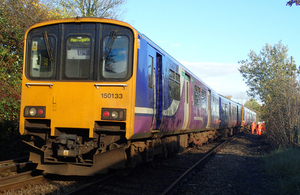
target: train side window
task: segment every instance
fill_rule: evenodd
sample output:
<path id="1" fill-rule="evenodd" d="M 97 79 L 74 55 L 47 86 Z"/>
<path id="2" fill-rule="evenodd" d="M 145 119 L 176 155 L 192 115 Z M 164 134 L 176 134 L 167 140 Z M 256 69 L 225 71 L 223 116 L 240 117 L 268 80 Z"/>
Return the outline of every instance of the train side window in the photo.
<path id="1" fill-rule="evenodd" d="M 175 100 L 180 100 L 180 75 L 172 70 L 170 68 L 169 73 L 169 97 Z"/>
<path id="2" fill-rule="evenodd" d="M 216 98 L 213 98 L 213 112 L 217 114 L 218 112 L 218 107 L 217 109 L 218 102 Z"/>
<path id="3" fill-rule="evenodd" d="M 50 36 L 47 35 L 48 40 L 47 42 L 48 46 L 46 44 L 46 40 L 42 37 L 34 37 L 31 42 L 31 48 L 30 69 L 30 76 L 33 77 L 44 77 L 48 78 L 52 76 L 53 76 L 53 68 L 55 65 L 55 52 L 56 41 L 54 37 Z"/>
<path id="4" fill-rule="evenodd" d="M 201 107 L 204 109 L 206 109 L 207 99 L 206 94 L 207 94 L 205 90 L 202 89 L 201 94 Z"/>
<path id="5" fill-rule="evenodd" d="M 226 115 L 226 113 L 225 104 L 223 102 L 221 105 L 221 113 L 222 115 Z"/>
<path id="6" fill-rule="evenodd" d="M 200 91 L 201 91 L 199 87 L 196 85 L 194 87 L 194 105 L 198 107 L 200 107 L 200 103 L 201 105 L 200 100 L 201 102 L 200 95 Z"/>
<path id="7" fill-rule="evenodd" d="M 235 118 L 237 115 L 237 107 L 233 106 L 232 109 L 232 114 Z"/>
<path id="8" fill-rule="evenodd" d="M 151 89 L 153 89 L 153 68 L 154 60 L 152 56 L 148 56 L 148 87 Z"/>
<path id="9" fill-rule="evenodd" d="M 117 36 L 113 33 L 112 35 L 105 37 L 103 43 L 103 49 L 104 53 L 103 60 L 103 70 L 102 74 L 104 78 L 126 78 L 126 77 L 128 73 L 128 62 L 129 44 L 129 40 L 127 36 Z"/>
<path id="10" fill-rule="evenodd" d="M 70 78 L 70 77 L 81 78 L 86 78 L 88 77 L 90 72 L 91 56 L 91 38 L 87 36 L 71 36 L 69 37 L 68 37 L 66 46 L 67 50 L 66 56 L 65 75 Z"/>

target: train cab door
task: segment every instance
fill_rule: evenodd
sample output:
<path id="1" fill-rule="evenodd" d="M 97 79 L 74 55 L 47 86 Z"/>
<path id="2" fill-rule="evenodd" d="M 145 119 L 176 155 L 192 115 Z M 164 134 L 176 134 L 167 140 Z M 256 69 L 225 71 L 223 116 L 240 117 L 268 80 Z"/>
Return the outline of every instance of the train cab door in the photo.
<path id="1" fill-rule="evenodd" d="M 163 82 L 162 63 L 162 55 L 161 55 L 158 53 L 156 53 L 156 83 L 155 81 L 156 85 L 156 122 L 155 129 L 158 130 L 162 127 L 161 126 L 163 118 L 162 111 L 163 113 L 163 88 L 164 90 Z"/>
<path id="2" fill-rule="evenodd" d="M 152 119 L 151 130 L 154 132 L 159 131 L 161 127 L 163 117 L 162 112 L 163 114 L 163 88 L 164 90 L 163 82 L 162 61 L 162 55 L 157 52 L 157 50 L 150 45 L 148 45 L 148 67 L 148 71 L 151 76 L 152 83 L 149 97 L 151 97 L 153 101 L 150 101 L 151 104 L 150 107 L 153 108 L 153 115 Z"/>

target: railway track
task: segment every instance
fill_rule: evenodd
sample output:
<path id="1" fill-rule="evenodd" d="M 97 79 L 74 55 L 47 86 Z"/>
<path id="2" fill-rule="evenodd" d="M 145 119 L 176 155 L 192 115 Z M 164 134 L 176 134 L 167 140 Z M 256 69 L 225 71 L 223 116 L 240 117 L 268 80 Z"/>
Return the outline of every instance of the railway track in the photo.
<path id="1" fill-rule="evenodd" d="M 25 158 L 11 159 L 13 160 L 1 161 L 0 164 L 0 192 L 11 191 L 12 191 L 23 188 L 28 185 L 31 184 L 37 184 L 45 181 L 46 179 L 42 176 L 42 172 L 41 171 L 37 171 L 35 170 L 36 166 L 37 165 L 33 163 L 29 161 L 28 162 L 28 157 L 23 157 Z"/>
<path id="2" fill-rule="evenodd" d="M 34 169 L 35 169 L 36 165 L 30 161 L 28 161 L 28 157 L 24 157 L 20 158 L 3 161 L 0 162 L 0 176 L 4 176 L 2 175 L 6 172 L 15 172 L 19 173 Z"/>
<path id="3" fill-rule="evenodd" d="M 211 157 L 221 149 L 225 145 L 234 139 L 234 137 L 231 137 L 223 142 L 219 145 L 209 152 L 197 162 L 191 167 L 186 171 L 175 181 L 167 188 L 161 193 L 161 195 L 172 194 L 181 183 L 187 179 L 199 166 L 205 164 L 209 159 Z"/>
<path id="4" fill-rule="evenodd" d="M 207 145 L 208 149 L 204 152 L 199 154 L 189 154 L 187 155 L 183 154 L 176 158 L 178 159 L 171 158 L 169 163 L 164 161 L 156 167 L 138 167 L 132 171 L 132 173 L 127 177 L 119 177 L 115 174 L 112 174 L 103 178 L 102 178 L 95 182 L 87 184 L 71 192 L 67 193 L 68 195 L 79 194 L 128 194 L 132 195 L 137 194 L 172 194 L 176 189 L 179 186 L 185 181 L 194 173 L 196 169 L 202 168 L 214 154 L 229 142 L 235 138 L 233 137 L 217 142 L 212 143 Z M 198 150 L 202 150 L 203 146 Z M 184 158 L 188 156 L 191 158 Z M 187 150 L 186 153 L 190 153 Z"/>

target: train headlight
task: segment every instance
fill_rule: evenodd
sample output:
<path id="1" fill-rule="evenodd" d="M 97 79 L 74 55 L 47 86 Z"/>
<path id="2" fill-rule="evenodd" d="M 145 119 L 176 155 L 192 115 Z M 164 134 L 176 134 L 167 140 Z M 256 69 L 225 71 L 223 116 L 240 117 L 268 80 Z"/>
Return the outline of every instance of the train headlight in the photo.
<path id="1" fill-rule="evenodd" d="M 102 114 L 101 119 L 104 120 L 126 120 L 126 109 L 120 109 L 106 108 L 102 108 Z"/>
<path id="2" fill-rule="evenodd" d="M 30 108 L 29 112 L 30 116 L 35 116 L 37 112 L 35 108 Z"/>
<path id="3" fill-rule="evenodd" d="M 45 118 L 45 113 L 46 107 L 44 106 L 26 106 L 24 109 L 24 117 L 32 117 Z"/>
<path id="4" fill-rule="evenodd" d="M 118 112 L 117 111 L 113 111 L 111 116 L 113 116 L 111 117 L 115 119 L 118 118 Z"/>

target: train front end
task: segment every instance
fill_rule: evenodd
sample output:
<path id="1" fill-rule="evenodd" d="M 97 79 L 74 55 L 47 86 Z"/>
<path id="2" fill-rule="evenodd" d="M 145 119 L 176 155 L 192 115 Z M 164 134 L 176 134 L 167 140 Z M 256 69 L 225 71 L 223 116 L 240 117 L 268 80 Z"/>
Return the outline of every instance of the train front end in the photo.
<path id="1" fill-rule="evenodd" d="M 125 168 L 127 139 L 133 135 L 133 124 L 135 93 L 135 73 L 134 68 L 137 44 L 137 33 L 132 27 L 125 23 L 113 20 L 94 18 L 76 18 L 70 19 L 57 20 L 40 23 L 33 26 L 28 30 L 25 36 L 25 45 L 20 118 L 20 134 L 28 135 L 26 143 L 31 147 L 30 160 L 38 164 L 38 169 L 44 170 L 44 173 L 64 175 L 92 175 L 106 172 L 111 168 Z"/>

